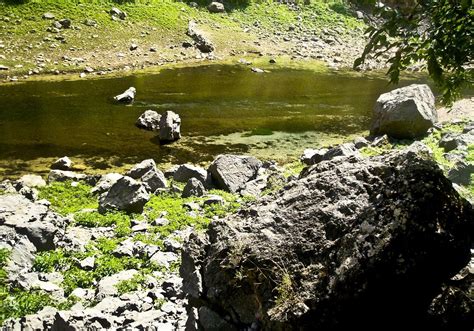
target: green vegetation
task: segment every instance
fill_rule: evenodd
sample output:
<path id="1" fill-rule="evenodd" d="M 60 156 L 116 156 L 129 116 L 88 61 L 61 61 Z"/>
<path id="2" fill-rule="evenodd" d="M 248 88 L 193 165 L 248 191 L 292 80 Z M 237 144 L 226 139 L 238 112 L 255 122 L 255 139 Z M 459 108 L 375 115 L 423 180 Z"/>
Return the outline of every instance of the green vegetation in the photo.
<path id="1" fill-rule="evenodd" d="M 379 13 L 385 22 L 380 28 L 374 27 L 369 27 L 370 40 L 361 57 L 354 62 L 355 67 L 359 66 L 370 53 L 377 57 L 391 51 L 395 52 L 389 61 L 391 65 L 388 71 L 391 83 L 398 83 L 401 71 L 420 61 L 425 61 L 430 76 L 438 86 L 443 97 L 443 102 L 449 104 L 460 96 L 460 92 L 463 87 L 471 85 L 474 81 L 474 71 L 471 65 L 473 60 L 473 30 L 474 12 L 471 0 L 454 1 L 446 0 L 427 0 L 419 1 L 409 10 L 405 10 L 382 8 Z"/>
<path id="2" fill-rule="evenodd" d="M 92 187 L 82 182 L 78 182 L 77 185 L 73 186 L 71 181 L 65 182 L 55 182 L 39 189 L 39 199 L 45 199 L 51 202 L 52 209 L 61 214 L 64 215 L 77 212 L 83 209 L 97 208 L 98 206 L 97 198 L 90 193 Z"/>

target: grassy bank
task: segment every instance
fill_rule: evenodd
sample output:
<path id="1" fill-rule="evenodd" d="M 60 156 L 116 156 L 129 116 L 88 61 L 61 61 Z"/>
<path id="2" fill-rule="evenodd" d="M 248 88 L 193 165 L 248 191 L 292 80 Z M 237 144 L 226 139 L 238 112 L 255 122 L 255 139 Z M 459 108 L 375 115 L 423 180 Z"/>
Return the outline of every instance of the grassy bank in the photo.
<path id="1" fill-rule="evenodd" d="M 210 59 L 252 55 L 280 56 L 285 55 L 292 56 L 298 53 L 293 35 L 324 36 L 330 28 L 341 38 L 362 34 L 364 24 L 353 17 L 346 6 L 338 2 L 327 2 L 316 1 L 310 5 L 303 5 L 298 9 L 269 1 L 252 2 L 228 7 L 227 13 L 212 14 L 202 5 L 194 8 L 185 3 L 166 0 L 137 1 L 118 5 L 114 1 L 36 0 L 24 4 L 14 5 L 0 1 L 0 64 L 10 69 L 0 72 L 0 77 L 69 72 L 82 72 L 86 68 L 93 68 L 94 72 L 118 69 L 137 69 L 172 62 L 193 62 L 202 60 L 204 56 L 193 47 L 183 47 L 183 42 L 193 42 L 186 34 L 188 22 L 194 19 L 207 34 L 217 48 Z M 116 6 L 128 14 L 125 20 L 112 20 L 109 11 L 112 6 Z M 52 24 L 62 19 L 70 19 L 72 28 L 55 30 Z M 45 12 L 55 15 L 53 20 L 41 18 Z M 136 50 L 130 51 L 131 44 L 139 46 Z"/>

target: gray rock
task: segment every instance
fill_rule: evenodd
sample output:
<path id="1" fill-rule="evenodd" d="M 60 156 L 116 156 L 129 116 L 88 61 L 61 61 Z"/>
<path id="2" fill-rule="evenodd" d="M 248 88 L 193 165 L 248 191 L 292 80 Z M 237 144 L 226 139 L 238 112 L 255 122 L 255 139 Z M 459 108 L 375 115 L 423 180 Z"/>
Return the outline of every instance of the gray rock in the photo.
<path id="1" fill-rule="evenodd" d="M 154 171 L 157 169 L 155 161 L 152 159 L 146 159 L 132 167 L 125 175 L 130 177 L 134 179 L 139 179 L 143 176 L 150 171 Z"/>
<path id="2" fill-rule="evenodd" d="M 252 70 L 251 71 L 255 73 L 262 73 L 266 72 L 264 70 L 259 68 L 254 67 L 250 69 Z"/>
<path id="3" fill-rule="evenodd" d="M 57 22 L 60 24 L 61 28 L 66 29 L 72 28 L 71 27 L 71 20 L 67 19 L 62 19 Z"/>
<path id="4" fill-rule="evenodd" d="M 217 204 L 221 205 L 225 205 L 226 202 L 224 198 L 218 195 L 208 195 L 204 197 L 205 199 L 203 202 L 203 206 Z"/>
<path id="5" fill-rule="evenodd" d="M 97 21 L 96 21 L 92 19 L 85 19 L 83 22 L 84 25 L 91 27 L 96 27 L 97 25 Z"/>
<path id="6" fill-rule="evenodd" d="M 221 189 L 234 193 L 238 192 L 248 181 L 255 179 L 262 164 L 263 163 L 254 157 L 250 156 L 224 155 L 219 155 L 209 167 L 209 171 L 216 186 Z"/>
<path id="7" fill-rule="evenodd" d="M 141 180 L 147 192 L 152 193 L 156 191 L 161 188 L 165 188 L 167 187 L 167 183 L 166 179 L 164 175 L 160 170 L 156 169 L 155 170 L 151 170 L 149 171 L 141 177 Z"/>
<path id="8" fill-rule="evenodd" d="M 437 113 L 435 107 L 435 99 L 433 94 L 427 85 L 420 85 L 414 84 L 409 86 L 397 89 L 381 95 L 378 99 L 374 108 L 372 122 L 370 131 L 372 135 L 381 135 L 385 134 L 397 138 L 413 138 L 423 136 L 437 121 Z"/>
<path id="9" fill-rule="evenodd" d="M 215 47 L 212 42 L 206 34 L 206 33 L 199 29 L 194 21 L 189 21 L 187 35 L 191 37 L 194 41 L 196 46 L 201 52 L 206 53 L 210 53 L 214 51 Z"/>
<path id="10" fill-rule="evenodd" d="M 70 170 L 72 167 L 72 162 L 67 156 L 63 156 L 65 157 L 60 158 L 54 162 L 51 166 L 51 169 L 64 170 Z"/>
<path id="11" fill-rule="evenodd" d="M 175 253 L 169 252 L 165 252 L 157 251 L 152 257 L 151 255 L 150 261 L 162 266 L 166 267 L 164 268 L 169 268 L 171 263 L 178 261 L 178 257 Z"/>
<path id="12" fill-rule="evenodd" d="M 115 7 L 112 7 L 109 12 L 109 14 L 113 17 L 120 18 L 118 19 L 125 20 L 127 16 L 127 14 L 126 13 Z"/>
<path id="13" fill-rule="evenodd" d="M 447 177 L 454 183 L 467 186 L 471 184 L 471 177 L 473 173 L 474 175 L 474 164 L 467 163 L 463 161 L 458 161 L 453 168 L 449 170 Z"/>
<path id="14" fill-rule="evenodd" d="M 104 213 L 111 210 L 120 210 L 128 212 L 139 213 L 143 213 L 143 208 L 150 198 L 148 193 L 142 184 L 127 176 L 125 176 L 117 181 L 110 189 L 108 192 L 102 194 L 99 199 L 99 212 Z"/>
<path id="15" fill-rule="evenodd" d="M 37 175 L 28 174 L 21 177 L 17 182 L 22 187 L 26 186 L 32 188 L 42 187 L 46 186 L 46 182 L 41 176 Z"/>
<path id="16" fill-rule="evenodd" d="M 116 286 L 122 281 L 129 280 L 139 272 L 133 269 L 129 270 L 125 270 L 113 275 L 102 278 L 99 282 L 96 295 L 96 299 L 101 300 L 106 297 L 113 296 L 118 296 L 118 290 Z"/>
<path id="17" fill-rule="evenodd" d="M 331 148 L 323 155 L 323 160 L 330 160 L 336 157 L 340 157 L 340 156 L 344 157 L 355 156 L 360 156 L 359 152 L 358 151 L 353 143 L 345 143 Z"/>
<path id="18" fill-rule="evenodd" d="M 259 177 L 244 184 L 241 190 L 240 189 L 240 194 L 243 196 L 247 196 L 258 197 L 267 187 L 267 176 L 259 176 Z"/>
<path id="19" fill-rule="evenodd" d="M 171 142 L 177 140 L 181 138 L 180 128 L 181 122 L 179 115 L 171 111 L 166 111 L 161 117 L 159 127 L 160 127 L 159 134 L 159 140 L 162 142 Z"/>
<path id="20" fill-rule="evenodd" d="M 116 173 L 110 173 L 102 176 L 95 186 L 91 189 L 91 193 L 94 194 L 99 194 L 99 195 L 109 190 L 112 186 L 114 184 L 120 179 L 124 176 L 123 175 Z"/>
<path id="21" fill-rule="evenodd" d="M 146 110 L 137 120 L 135 124 L 137 127 L 145 130 L 152 131 L 159 131 L 159 125 L 161 117 L 156 111 L 150 110 Z"/>
<path id="22" fill-rule="evenodd" d="M 138 45 L 133 43 L 133 45 L 132 43 L 129 49 L 130 49 L 130 51 L 138 50 L 136 49 L 138 49 Z"/>
<path id="23" fill-rule="evenodd" d="M 327 148 L 324 148 L 320 149 L 308 149 L 304 150 L 303 154 L 300 158 L 301 162 L 307 165 L 312 165 L 321 162 L 323 159 L 328 150 Z"/>
<path id="24" fill-rule="evenodd" d="M 223 13 L 225 12 L 225 8 L 223 3 L 217 2 L 214 1 L 209 4 L 207 8 L 211 13 Z"/>
<path id="25" fill-rule="evenodd" d="M 135 98 L 136 93 L 136 89 L 133 87 L 131 87 L 124 92 L 114 97 L 114 100 L 121 103 L 125 103 L 128 104 L 133 102 Z"/>
<path id="26" fill-rule="evenodd" d="M 354 139 L 354 146 L 358 149 L 360 149 L 369 146 L 370 142 L 366 139 L 363 137 L 358 137 Z"/>
<path id="27" fill-rule="evenodd" d="M 183 190 L 182 195 L 183 198 L 187 198 L 193 196 L 200 197 L 204 195 L 205 193 L 205 189 L 201 181 L 195 178 L 190 178 L 187 183 Z"/>
<path id="28" fill-rule="evenodd" d="M 208 185 L 210 179 L 206 170 L 200 167 L 189 164 L 182 164 L 177 167 L 174 171 L 172 175 L 174 180 L 180 182 L 188 182 L 190 178 L 195 178 L 205 185 Z"/>
<path id="29" fill-rule="evenodd" d="M 81 261 L 80 262 L 80 267 L 85 270 L 93 270 L 95 266 L 95 257 L 91 256 L 86 258 Z"/>
<path id="30" fill-rule="evenodd" d="M 8 273 L 8 277 L 11 282 L 18 281 L 22 275 L 28 272 L 32 267 L 35 259 L 34 255 L 37 251 L 35 247 L 28 239 L 24 237 L 20 237 L 13 244 L 13 246 L 10 252 L 9 260 L 5 268 Z"/>
<path id="31" fill-rule="evenodd" d="M 49 20 L 53 20 L 55 17 L 55 15 L 49 12 L 47 12 L 43 14 L 42 17 L 44 19 Z"/>
<path id="32" fill-rule="evenodd" d="M 57 181 L 57 182 L 72 181 L 76 181 L 87 180 L 88 176 L 84 174 L 80 174 L 75 172 L 70 171 L 58 170 L 51 170 L 48 176 L 48 183 L 51 183 Z"/>
<path id="33" fill-rule="evenodd" d="M 458 133 L 447 133 L 443 135 L 439 143 L 440 147 L 444 148 L 445 152 L 449 152 L 455 149 L 464 150 L 468 148 L 468 146 L 474 144 L 474 131 L 470 131 L 467 133 L 462 134 Z"/>
<path id="34" fill-rule="evenodd" d="M 315 165 L 306 175 L 290 183 L 278 194 L 262 198 L 246 209 L 225 219 L 212 222 L 204 238 L 193 235 L 183 249 L 180 273 L 183 278 L 183 288 L 191 305 L 199 309 L 206 307 L 218 313 L 217 317 L 240 329 L 247 329 L 258 321 L 262 330 L 283 330 L 287 329 L 310 330 L 377 328 L 389 319 L 396 329 L 405 325 L 424 326 L 427 304 L 436 294 L 438 288 L 469 262 L 474 214 L 471 205 L 457 194 L 436 163 L 418 152 L 423 146 L 415 145 L 406 150 L 364 159 L 338 158 Z"/>
<path id="35" fill-rule="evenodd" d="M 364 13 L 360 11 L 356 11 L 355 14 L 356 14 L 356 18 L 360 20 L 363 20 L 364 18 Z"/>
<path id="36" fill-rule="evenodd" d="M 388 136 L 389 135 L 383 134 L 385 135 L 374 137 L 371 143 L 371 146 L 374 147 L 382 147 L 390 144 L 390 140 Z"/>
<path id="37" fill-rule="evenodd" d="M 0 71 L 8 71 L 10 68 L 9 67 L 4 65 L 0 65 Z"/>

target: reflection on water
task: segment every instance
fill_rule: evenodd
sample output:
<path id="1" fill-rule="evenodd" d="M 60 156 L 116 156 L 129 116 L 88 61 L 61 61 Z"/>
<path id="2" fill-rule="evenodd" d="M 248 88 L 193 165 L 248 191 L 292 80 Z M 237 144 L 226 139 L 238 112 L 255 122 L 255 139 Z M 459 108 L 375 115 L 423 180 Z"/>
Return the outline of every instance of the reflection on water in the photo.
<path id="1" fill-rule="evenodd" d="M 135 162 L 147 158 L 153 158 L 160 164 L 191 162 L 200 163 L 211 160 L 216 154 L 228 152 L 249 153 L 282 161 L 299 154 L 305 147 L 322 145 L 350 135 L 356 135 L 368 129 L 370 112 L 378 95 L 389 88 L 384 80 L 347 76 L 340 74 L 324 74 L 301 70 L 277 70 L 264 74 L 254 74 L 247 67 L 214 65 L 168 70 L 155 74 L 106 79 L 53 82 L 32 81 L 21 84 L 0 86 L 0 177 L 15 176 L 26 171 L 45 171 L 51 159 L 66 155 L 77 159 L 81 167 L 105 169 Z M 183 140 L 170 145 L 160 146 L 152 133 L 137 129 L 134 124 L 139 115 L 147 109 L 153 109 L 158 111 L 173 110 L 181 115 Z M 134 105 L 115 105 L 111 98 L 131 86 L 138 88 Z"/>

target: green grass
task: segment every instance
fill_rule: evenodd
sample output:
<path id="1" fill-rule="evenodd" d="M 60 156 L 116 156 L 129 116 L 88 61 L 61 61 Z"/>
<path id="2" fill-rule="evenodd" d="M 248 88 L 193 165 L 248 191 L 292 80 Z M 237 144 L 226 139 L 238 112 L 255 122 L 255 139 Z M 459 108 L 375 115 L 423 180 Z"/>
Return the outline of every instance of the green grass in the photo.
<path id="1" fill-rule="evenodd" d="M 66 182 L 54 182 L 46 187 L 39 188 L 39 198 L 48 200 L 51 204 L 51 208 L 55 211 L 63 215 L 66 215 L 77 212 L 83 209 L 94 209 L 98 207 L 97 198 L 90 193 L 92 187 L 80 181 L 77 186 L 71 186 L 71 181 Z"/>
<path id="2" fill-rule="evenodd" d="M 103 227 L 114 226 L 114 230 L 117 236 L 122 237 L 130 235 L 131 231 L 131 222 L 132 218 L 141 218 L 140 215 L 130 215 L 124 212 L 112 212 L 101 214 L 99 212 L 93 211 L 94 212 L 75 213 L 74 218 L 75 224 L 84 226 L 89 227 Z"/>

